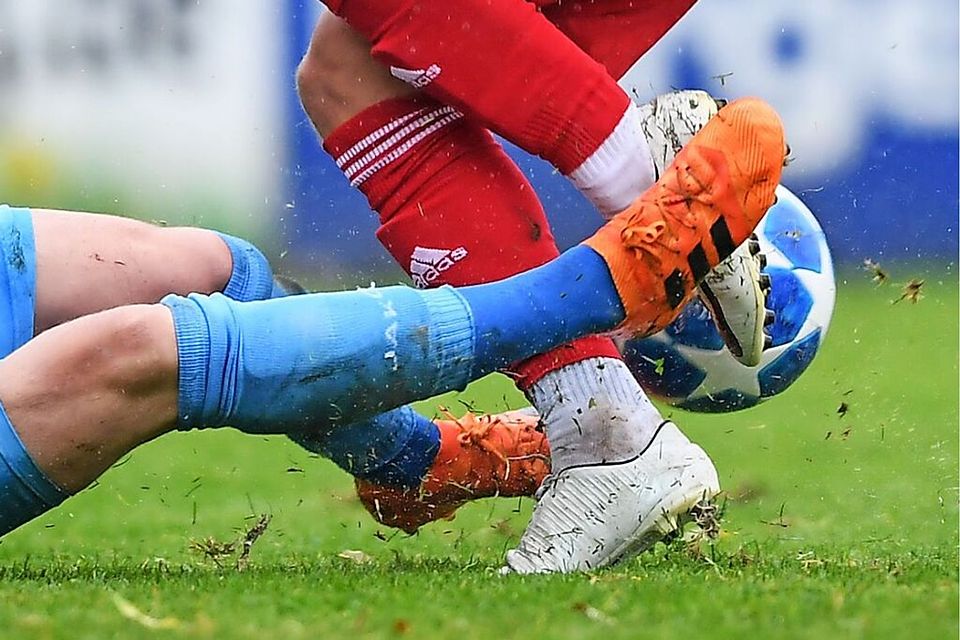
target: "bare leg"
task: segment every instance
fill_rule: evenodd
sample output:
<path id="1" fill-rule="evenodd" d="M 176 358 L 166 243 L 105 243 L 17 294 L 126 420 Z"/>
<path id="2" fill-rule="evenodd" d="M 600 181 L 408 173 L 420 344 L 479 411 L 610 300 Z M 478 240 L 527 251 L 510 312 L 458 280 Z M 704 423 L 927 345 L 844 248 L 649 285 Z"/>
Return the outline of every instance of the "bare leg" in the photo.
<path id="1" fill-rule="evenodd" d="M 392 76 L 384 65 L 374 60 L 370 52 L 370 44 L 342 20 L 330 13 L 323 13 L 313 34 L 309 48 L 298 70 L 297 82 L 303 106 L 321 137 L 325 137 L 336 128 L 365 109 L 382 101 L 417 94 L 417 90 Z"/>
<path id="2" fill-rule="evenodd" d="M 193 228 L 166 228 L 115 216 L 87 213 L 32 209 L 37 266 L 36 333 L 75 318 L 125 304 L 156 303 L 166 294 L 209 293 L 220 290 L 230 278 L 232 263 L 230 251 L 221 239 L 211 231 Z"/>
<path id="3" fill-rule="evenodd" d="M 173 428 L 177 409 L 177 350 L 171 313 L 162 305 L 139 305 L 114 309 L 81 318 L 49 330 L 0 361 L 0 400 L 30 455 L 48 478 L 70 494 L 82 489 L 132 448 Z"/>
<path id="4" fill-rule="evenodd" d="M 237 300 L 261 300 L 280 293 L 264 255 L 244 240 L 200 229 L 165 229 L 126 219 L 96 214 L 0 207 L 3 264 L 0 333 L 0 535 L 59 504 L 67 496 L 83 488 L 130 449 L 174 427 L 177 412 L 178 358 L 171 311 L 161 305 L 135 305 L 139 302 L 158 302 L 165 294 L 221 291 Z"/>

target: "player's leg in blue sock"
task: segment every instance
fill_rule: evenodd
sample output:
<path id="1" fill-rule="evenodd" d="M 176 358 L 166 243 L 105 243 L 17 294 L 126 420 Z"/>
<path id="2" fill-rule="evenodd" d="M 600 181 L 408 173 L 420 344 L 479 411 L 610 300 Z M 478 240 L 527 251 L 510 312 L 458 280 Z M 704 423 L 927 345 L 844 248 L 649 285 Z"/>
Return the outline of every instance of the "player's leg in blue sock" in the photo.
<path id="1" fill-rule="evenodd" d="M 429 469 L 440 446 L 440 434 L 435 424 L 408 407 L 403 407 L 343 428 L 324 428 L 289 434 L 291 439 L 306 450 L 326 457 L 355 477 L 404 486 L 416 486 Z M 307 293 L 298 283 L 285 277 L 274 276 L 270 299 Z"/>
<path id="2" fill-rule="evenodd" d="M 353 476 L 401 486 L 416 486 L 427 471 L 439 447 L 439 431 L 432 421 L 420 415 L 408 407 L 402 407 L 357 424 L 342 428 L 332 428 L 290 435 L 292 439 L 306 449 L 330 459 Z M 217 233 L 230 249 L 233 267 L 230 279 L 222 291 L 224 295 L 239 301 L 248 301 L 282 297 L 304 293 L 296 282 L 274 276 L 268 260 L 259 249 L 245 240 L 222 233 Z"/>
<path id="3" fill-rule="evenodd" d="M 224 234 L 197 229 L 164 228 L 122 218 L 78 212 L 20 209 L 3 206 L 0 210 L 0 228 L 4 236 L 7 267 L 18 266 L 4 281 L 0 311 L 0 355 L 6 355 L 33 337 L 37 259 L 33 228 L 34 216 L 38 216 L 45 276 L 42 312 L 44 327 L 105 305 L 148 300 L 162 282 L 169 286 L 203 290 L 219 277 L 225 279 L 216 284 L 227 296 L 242 301 L 279 297 L 304 292 L 295 282 L 274 276 L 264 253 L 245 240 Z M 368 475 L 395 478 L 415 477 L 437 446 L 438 434 L 432 422 L 409 411 L 399 410 L 348 430 L 328 432 L 323 439 L 311 438 L 311 449 L 325 454 L 349 470 Z M 121 279 L 131 271 L 138 273 L 138 280 L 126 283 Z M 229 251 L 217 253 L 217 241 L 210 238 L 219 238 Z M 8 453 L 19 440 L 12 428 Z M 35 465 L 26 477 L 43 477 Z M 89 290 L 96 290 L 102 299 L 90 301 Z M 71 297 L 82 299 L 76 304 L 71 303 Z M 25 452 L 18 459 L 30 460 Z"/>
<path id="4" fill-rule="evenodd" d="M 330 426 L 349 425 L 412 400 L 463 387 L 468 381 L 578 336 L 610 330 L 623 320 L 623 311 L 605 263 L 592 249 L 577 247 L 546 266 L 501 282 L 455 290 L 417 291 L 401 287 L 293 297 L 288 299 L 240 304 L 221 296 L 168 297 L 164 302 L 174 315 L 180 363 L 180 421 L 182 428 L 232 425 L 250 432 L 291 433 Z"/>
<path id="5" fill-rule="evenodd" d="M 406 407 L 386 413 L 373 419 L 343 427 L 306 431 L 293 439 L 309 450 L 326 456 L 356 477 L 394 486 L 417 486 L 428 471 L 439 448 L 440 434 L 433 422 Z M 502 296 L 509 283 L 490 288 L 467 288 L 461 292 L 473 301 L 474 315 L 478 325 L 478 347 L 482 350 L 481 359 L 509 363 L 509 355 L 500 355 L 497 339 L 502 336 L 499 326 L 512 320 L 522 306 L 530 317 L 542 316 L 541 326 L 531 325 L 526 332 L 548 331 L 555 318 L 574 317 L 577 313 L 565 303 L 576 304 L 583 291 L 602 292 L 605 267 L 599 257 L 590 250 L 579 248 L 545 271 L 521 276 L 536 281 L 526 290 L 531 294 L 504 304 Z M 613 291 L 606 296 L 599 294 L 595 304 L 598 309 L 606 309 L 611 316 L 616 315 L 619 303 Z M 528 342 L 525 332 L 518 332 L 521 342 Z M 429 444 L 430 456 L 423 455 L 425 443 Z"/>
<path id="6" fill-rule="evenodd" d="M 37 331 L 103 307 L 158 299 L 164 287 L 181 287 L 186 291 L 220 286 L 230 295 L 243 300 L 271 297 L 274 293 L 274 280 L 268 261 L 258 249 L 242 239 L 198 229 L 165 228 L 117 217 L 86 213 L 16 208 L 0 204 L 0 358 L 4 358 L 28 342 Z M 11 423 L 5 407 L 0 404 L 0 534 L 53 507 L 69 495 L 36 464 Z M 18 367 L 6 368 L 6 375 L 26 376 Z"/>
<path id="7" fill-rule="evenodd" d="M 17 215 L 21 223 L 18 228 L 28 246 L 32 247 L 32 214 L 39 217 L 45 257 L 55 257 L 64 262 L 76 261 L 72 249 L 85 256 L 89 254 L 100 256 L 99 264 L 107 263 L 121 273 L 127 268 L 138 271 L 146 282 L 167 279 L 169 269 L 183 266 L 161 257 L 169 255 L 174 262 L 186 261 L 190 267 L 184 275 L 189 276 L 191 269 L 197 277 L 174 277 L 168 286 L 180 286 L 200 290 L 209 285 L 208 271 L 212 269 L 225 273 L 227 278 L 219 288 L 224 295 L 239 301 L 251 301 L 302 293 L 303 289 L 294 281 L 274 275 L 268 260 L 260 250 L 248 241 L 222 233 L 197 229 L 165 228 L 127 219 L 86 213 L 40 210 L 33 213 L 27 209 L 7 209 L 5 216 Z M 383 417 L 366 429 L 361 425 L 342 436 L 339 432 L 330 433 L 326 441 L 333 458 L 347 465 L 350 459 L 370 459 L 374 456 L 388 456 L 402 442 L 427 441 L 436 430 L 431 421 L 414 421 L 404 414 L 396 422 Z M 218 237 L 230 252 L 223 257 L 224 267 L 220 269 L 210 257 L 189 262 L 188 255 L 209 256 L 214 248 L 202 236 Z M 88 286 L 99 290 L 109 283 L 111 275 L 98 272 L 86 273 Z M 32 336 L 32 312 L 23 314 L 28 320 L 19 329 L 16 345 L 22 344 Z M 60 305 L 71 306 L 64 293 L 83 291 L 74 284 L 57 295 L 55 302 Z M 149 300 L 132 290 L 129 300 L 118 298 L 104 303 L 142 302 Z M 113 255 L 114 245 L 129 247 L 131 255 Z M 145 247 L 165 247 L 165 251 L 154 256 Z M 59 241 L 71 236 L 76 240 L 69 248 Z M 80 229 L 91 231 L 90 238 L 76 235 Z M 34 269 L 33 251 L 28 253 L 28 266 Z M 55 272 L 50 277 L 61 282 L 63 274 Z M 413 437 L 412 429 L 423 430 L 419 437 Z M 368 435 L 369 448 L 360 433 Z M 14 348 L 11 343 L 4 352 L 9 353 Z M 16 283 L 25 284 L 27 279 L 19 278 Z"/>
<path id="8" fill-rule="evenodd" d="M 11 526 L 56 503 L 63 496 L 36 488 L 43 485 L 24 460 L 32 460 L 53 486 L 69 494 L 85 486 L 128 450 L 176 426 L 234 425 L 251 432 L 302 432 L 311 427 L 348 425 L 409 401 L 462 386 L 473 377 L 582 333 L 611 328 L 623 318 L 621 310 L 598 303 L 598 295 L 591 287 L 560 287 L 553 300 L 542 292 L 552 284 L 550 268 L 528 278 L 487 285 L 460 294 L 448 288 L 425 292 L 402 288 L 301 296 L 241 304 L 220 295 L 167 299 L 167 306 L 128 306 L 75 320 L 42 334 L 0 362 L 0 399 L 23 447 L 7 444 L 5 492 L 22 496 L 29 490 L 45 494 L 30 507 L 0 499 L 0 509 L 13 511 L 1 518 Z M 499 295 L 519 304 L 516 316 L 494 313 L 484 305 L 501 306 Z M 508 347 L 502 354 L 487 346 L 474 349 L 478 336 L 501 338 Z M 573 254 L 552 274 L 566 280 L 568 269 L 585 256 Z M 538 327 L 528 347 L 522 343 L 529 326 Z M 589 257 L 580 279 L 593 281 Z M 608 275 L 594 283 L 612 290 Z M 569 297 L 580 298 L 571 307 Z"/>
<path id="9" fill-rule="evenodd" d="M 308 451 L 324 456 L 355 477 L 404 486 L 416 486 L 430 467 L 440 444 L 440 434 L 435 424 L 408 407 L 402 407 L 368 420 L 341 428 L 328 427 L 289 434 L 292 440 Z M 306 293 L 298 283 L 284 277 L 274 277 L 271 299 Z"/>
<path id="10" fill-rule="evenodd" d="M 577 337 L 602 333 L 612 330 L 624 320 L 624 310 L 606 264 L 599 254 L 584 246 L 577 246 L 565 252 L 558 258 L 540 267 L 499 282 L 458 289 L 471 306 L 476 328 L 476 360 L 491 371 L 540 353 Z"/>

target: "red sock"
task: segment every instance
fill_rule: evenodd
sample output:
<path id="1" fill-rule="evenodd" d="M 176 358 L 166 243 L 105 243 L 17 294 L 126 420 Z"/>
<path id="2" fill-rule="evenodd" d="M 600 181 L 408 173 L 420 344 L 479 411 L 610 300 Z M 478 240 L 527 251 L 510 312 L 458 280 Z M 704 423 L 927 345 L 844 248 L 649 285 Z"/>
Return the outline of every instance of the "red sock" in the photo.
<path id="1" fill-rule="evenodd" d="M 609 137 L 623 117 L 630 100 L 602 65 L 596 62 L 545 18 L 533 4 L 520 0 L 461 0 L 455 3 L 414 0 L 326 0 L 326 5 L 371 42 L 374 57 L 391 67 L 392 73 L 447 105 L 453 105 L 481 125 L 492 130 L 529 152 L 544 157 L 566 175 L 574 171 Z"/>
<path id="2" fill-rule="evenodd" d="M 498 280 L 540 265 L 559 255 L 541 204 L 528 181 L 487 131 L 466 119 L 459 111 L 424 97 L 389 100 L 370 107 L 336 129 L 324 140 L 324 146 L 354 185 L 366 195 L 373 209 L 379 212 L 382 225 L 378 232 L 379 239 L 419 287 L 475 284 Z M 518 382 L 523 390 L 549 372 L 570 363 L 593 357 L 620 357 L 613 343 L 608 338 L 586 337 L 515 366 Z"/>

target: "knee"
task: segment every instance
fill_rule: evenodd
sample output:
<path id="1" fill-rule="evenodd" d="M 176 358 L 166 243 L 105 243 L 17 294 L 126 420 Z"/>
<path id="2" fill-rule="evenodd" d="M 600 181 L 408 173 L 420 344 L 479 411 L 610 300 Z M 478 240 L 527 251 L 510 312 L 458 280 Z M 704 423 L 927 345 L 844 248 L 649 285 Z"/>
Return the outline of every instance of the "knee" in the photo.
<path id="1" fill-rule="evenodd" d="M 135 238 L 129 238 L 129 245 L 138 247 L 137 255 L 146 256 L 155 255 L 158 268 L 150 273 L 151 277 L 150 297 L 146 299 L 153 302 L 170 293 L 185 295 L 192 292 L 209 293 L 222 290 L 230 279 L 234 266 L 232 252 L 220 235 L 207 229 L 187 227 L 149 227 L 139 230 Z"/>
<path id="2" fill-rule="evenodd" d="M 150 392 L 157 384 L 177 375 L 177 349 L 172 315 L 168 309 L 160 304 L 149 305 L 132 305 L 111 309 L 92 316 L 96 323 L 95 339 L 89 340 L 84 354 L 79 354 L 79 360 L 90 374 L 99 376 L 107 387 L 126 393 Z"/>
<path id="3" fill-rule="evenodd" d="M 350 52 L 352 48 L 349 27 L 338 19 L 324 15 L 319 22 L 313 34 L 307 51 L 298 67 L 296 75 L 297 89 L 304 107 L 308 114 L 315 120 L 322 119 L 344 102 L 350 91 L 350 86 L 358 81 L 356 77 L 351 78 L 351 67 Z"/>
<path id="4" fill-rule="evenodd" d="M 41 334 L 0 362 L 0 394 L 8 408 L 45 406 L 65 398 L 81 402 L 109 402 L 112 397 L 121 407 L 134 398 L 152 396 L 165 389 L 171 390 L 175 397 L 178 369 L 177 347 L 172 316 L 162 305 L 131 305 L 91 314 L 57 326 Z M 7 370 L 17 372 L 13 375 L 2 375 Z"/>
<path id="5" fill-rule="evenodd" d="M 364 109 L 385 99 L 409 95 L 415 90 L 392 76 L 386 67 L 373 59 L 369 43 L 341 19 L 329 13 L 322 16 L 314 32 L 307 52 L 298 68 L 296 76 L 297 87 L 303 107 L 321 136 L 326 136 L 334 129 Z"/>

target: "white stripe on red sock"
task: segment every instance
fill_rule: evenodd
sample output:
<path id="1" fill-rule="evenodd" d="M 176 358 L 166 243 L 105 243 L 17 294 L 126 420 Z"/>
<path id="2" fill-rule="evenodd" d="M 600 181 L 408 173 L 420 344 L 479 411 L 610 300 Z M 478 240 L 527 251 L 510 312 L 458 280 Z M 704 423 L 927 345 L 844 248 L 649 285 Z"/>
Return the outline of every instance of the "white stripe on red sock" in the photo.
<path id="1" fill-rule="evenodd" d="M 428 111 L 422 109 L 397 119 L 371 133 L 338 157 L 336 162 L 354 187 L 358 186 L 384 167 L 398 159 L 436 131 L 463 117 L 461 113 L 449 105 Z"/>
<path id="2" fill-rule="evenodd" d="M 387 135 L 398 129 L 412 119 L 425 113 L 428 109 L 422 108 L 404 115 L 401 117 L 391 121 L 368 134 L 354 144 L 335 159 L 336 163 L 341 169 L 350 163 L 354 158 Z"/>
<path id="3" fill-rule="evenodd" d="M 461 113 L 455 112 L 447 115 L 421 130 L 399 145 L 368 167 L 361 173 L 351 179 L 351 186 L 358 186 L 379 170 L 398 159 L 423 140 L 438 130 L 463 117 Z"/>

